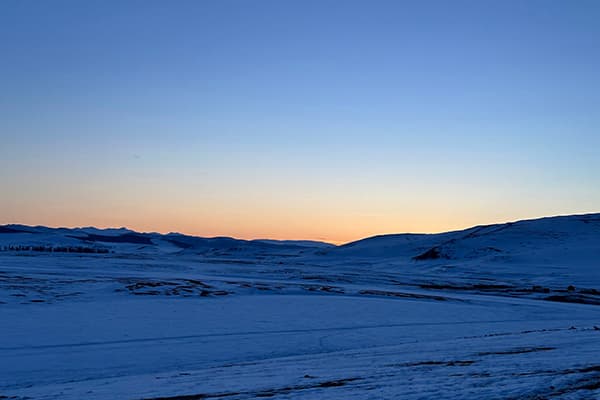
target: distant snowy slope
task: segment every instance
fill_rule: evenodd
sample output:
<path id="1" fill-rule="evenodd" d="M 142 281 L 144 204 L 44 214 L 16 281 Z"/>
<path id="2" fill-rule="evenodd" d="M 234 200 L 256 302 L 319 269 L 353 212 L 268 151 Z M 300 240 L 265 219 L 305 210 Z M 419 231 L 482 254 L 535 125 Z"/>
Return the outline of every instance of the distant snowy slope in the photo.
<path id="1" fill-rule="evenodd" d="M 600 259 L 600 214 L 551 217 L 500 224 L 473 227 L 465 230 L 436 234 L 404 234 L 376 236 L 343 245 L 329 251 L 329 255 L 388 258 L 401 258 L 408 260 L 468 260 L 479 259 L 504 261 L 508 259 L 533 261 L 538 258 L 540 262 L 559 259 L 565 261 L 585 260 L 598 263 Z"/>
<path id="2" fill-rule="evenodd" d="M 560 260 L 566 262 L 587 260 L 597 263 L 600 259 L 600 214 L 587 214 L 589 215 L 553 217 L 534 220 L 527 220 L 511 223 L 478 227 L 469 231 L 462 235 L 440 243 L 436 245 L 440 257 L 451 259 L 471 259 L 475 258 L 498 259 L 503 260 L 508 257 L 514 260 L 526 260 L 543 262 Z"/>
<path id="3" fill-rule="evenodd" d="M 140 233 L 124 228 L 118 228 L 100 229 L 92 227 L 78 228 L 51 228 L 40 226 L 13 225 L 0 226 L 0 250 L 26 250 L 31 247 L 38 251 L 52 251 L 59 248 L 82 249 L 102 249 L 118 253 L 176 253 L 218 256 L 277 254 L 289 254 L 296 255 L 306 251 L 316 250 L 334 246 L 327 243 L 312 241 L 243 240 L 227 237 L 204 238 L 176 233 L 163 234 L 157 233 Z"/>
<path id="4" fill-rule="evenodd" d="M 456 236 L 456 233 L 430 234 L 399 234 L 381 235 L 363 239 L 343 245 L 331 250 L 330 254 L 337 255 L 363 257 L 392 258 L 410 258 L 417 254 L 426 250 L 440 242 Z"/>

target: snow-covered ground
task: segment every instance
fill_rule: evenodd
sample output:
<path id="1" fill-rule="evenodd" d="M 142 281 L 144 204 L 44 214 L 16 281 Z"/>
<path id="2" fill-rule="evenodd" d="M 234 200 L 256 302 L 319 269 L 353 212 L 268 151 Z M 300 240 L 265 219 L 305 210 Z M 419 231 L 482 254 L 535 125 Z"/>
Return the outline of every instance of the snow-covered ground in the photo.
<path id="1" fill-rule="evenodd" d="M 244 241 L 228 238 L 205 239 L 176 234 L 141 234 L 126 230 L 58 229 L 12 225 L 0 229 L 0 398 L 31 399 L 256 399 L 600 399 L 600 214 L 516 222 L 436 235 L 391 235 L 376 237 L 338 247 L 306 241 Z"/>

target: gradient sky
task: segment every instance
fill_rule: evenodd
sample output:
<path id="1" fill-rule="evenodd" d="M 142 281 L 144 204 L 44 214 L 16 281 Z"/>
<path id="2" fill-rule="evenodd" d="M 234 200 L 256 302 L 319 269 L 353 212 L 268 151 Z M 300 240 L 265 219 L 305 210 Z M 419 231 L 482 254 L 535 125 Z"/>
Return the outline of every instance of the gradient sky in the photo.
<path id="1" fill-rule="evenodd" d="M 175 231 L 206 236 L 225 235 L 246 238 L 316 239 L 343 242 L 375 234 L 397 232 L 434 232 L 529 217 L 600 211 L 600 1 L 556 1 L 304 1 L 39 1 L 5 0 L 0 3 L 0 222 L 68 226 L 125 226 L 142 231 Z"/>

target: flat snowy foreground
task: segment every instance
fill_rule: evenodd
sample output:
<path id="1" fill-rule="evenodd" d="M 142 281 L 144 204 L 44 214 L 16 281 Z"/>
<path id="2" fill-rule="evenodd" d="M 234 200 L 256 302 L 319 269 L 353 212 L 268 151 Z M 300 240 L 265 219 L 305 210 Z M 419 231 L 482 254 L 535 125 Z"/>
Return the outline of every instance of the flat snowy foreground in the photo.
<path id="1" fill-rule="evenodd" d="M 357 274 L 358 267 L 282 264 L 280 259 L 258 263 L 214 263 L 176 257 L 128 258 L 93 255 L 2 255 L 1 260 L 0 393 L 4 398 L 65 399 L 250 399 L 254 398 L 393 399 L 462 398 L 485 399 L 600 399 L 600 329 L 599 307 L 594 305 L 545 301 L 535 298 L 469 291 L 424 289 L 382 279 L 383 273 Z"/>

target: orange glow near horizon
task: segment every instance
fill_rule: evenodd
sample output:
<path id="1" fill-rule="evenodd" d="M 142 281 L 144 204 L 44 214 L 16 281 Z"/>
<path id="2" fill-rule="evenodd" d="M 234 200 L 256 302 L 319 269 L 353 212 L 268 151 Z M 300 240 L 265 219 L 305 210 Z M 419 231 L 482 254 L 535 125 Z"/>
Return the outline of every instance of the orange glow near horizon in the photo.
<path id="1" fill-rule="evenodd" d="M 10 195 L 0 196 L 0 224 L 12 223 L 70 227 L 95 226 L 100 228 L 123 227 L 138 231 L 167 233 L 175 232 L 206 237 L 225 236 L 248 239 L 316 240 L 339 244 L 375 235 L 395 233 L 433 233 L 467 228 L 472 226 L 563 214 L 597 212 L 596 187 L 586 187 L 590 193 L 576 198 L 566 186 L 545 186 L 544 202 L 540 202 L 540 188 L 533 183 L 522 187 L 517 195 L 514 191 L 514 179 L 497 179 L 491 184 L 486 176 L 480 182 L 459 182 L 436 177 L 423 181 L 409 174 L 401 180 L 383 175 L 362 176 L 356 175 L 336 176 L 336 182 L 326 175 L 286 176 L 263 174 L 261 181 L 252 178 L 252 174 L 242 169 L 222 171 L 219 175 L 204 177 L 196 170 L 188 170 L 185 175 L 166 170 L 138 171 L 134 169 L 124 173 L 91 179 L 86 175 L 54 175 L 52 179 L 39 179 L 35 175 L 9 183 Z"/>
<path id="2" fill-rule="evenodd" d="M 70 228 L 92 226 L 99 228 L 118 228 L 123 227 L 141 232 L 157 232 L 162 233 L 177 232 L 189 235 L 205 237 L 227 236 L 242 239 L 315 240 L 339 245 L 375 235 L 401 233 L 435 233 L 468 228 L 472 226 L 506 222 L 522 219 L 542 217 L 547 215 L 531 215 L 499 216 L 494 219 L 477 219 L 477 216 L 466 217 L 444 218 L 430 213 L 423 218 L 418 215 L 387 217 L 371 215 L 355 216 L 336 215 L 324 216 L 305 216 L 294 218 L 279 216 L 259 218 L 242 215 L 222 215 L 218 213 L 191 218 L 167 213 L 161 217 L 140 216 L 116 214 L 109 216 L 86 217 L 82 215 L 61 215 L 34 215 L 27 217 L 13 217 L 0 222 L 1 224 L 15 223 L 27 225 L 41 225 L 53 227 L 66 227 Z"/>

